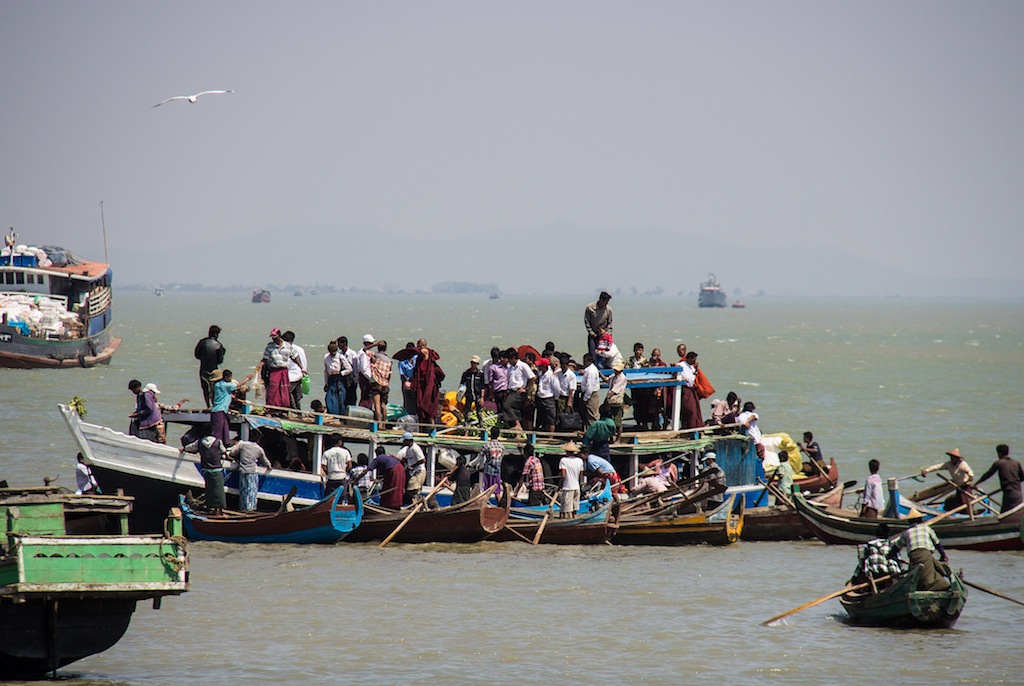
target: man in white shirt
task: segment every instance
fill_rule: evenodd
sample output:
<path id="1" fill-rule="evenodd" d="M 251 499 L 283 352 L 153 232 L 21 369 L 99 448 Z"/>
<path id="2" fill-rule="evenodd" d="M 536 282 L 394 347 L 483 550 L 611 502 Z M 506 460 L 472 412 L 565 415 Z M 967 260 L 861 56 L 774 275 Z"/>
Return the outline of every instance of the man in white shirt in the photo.
<path id="1" fill-rule="evenodd" d="M 586 407 L 586 415 L 583 419 L 585 427 L 599 419 L 600 397 L 599 393 L 601 376 L 595 364 L 593 356 L 588 353 L 583 357 L 584 368 L 580 385 L 580 391 Z"/>
<path id="2" fill-rule="evenodd" d="M 557 409 L 557 401 L 561 386 L 557 375 L 551 368 L 551 362 L 546 358 L 541 357 L 537 362 L 539 375 L 535 405 L 537 413 L 535 426 L 542 431 L 554 432 Z"/>
<path id="3" fill-rule="evenodd" d="M 353 372 L 343 378 L 343 382 L 345 390 L 345 406 L 347 407 L 358 403 L 358 384 L 359 372 L 357 365 L 358 352 L 348 346 L 348 340 L 346 336 L 342 336 L 337 339 L 338 346 L 340 351 L 346 358 L 352 371 Z"/>
<path id="4" fill-rule="evenodd" d="M 322 471 L 327 481 L 324 494 L 325 497 L 346 484 L 348 479 L 347 471 L 350 467 L 352 462 L 352 454 L 344 447 L 342 435 L 332 435 L 326 440 L 330 448 L 323 452 L 323 458 Z"/>
<path id="5" fill-rule="evenodd" d="M 292 409 L 301 409 L 301 400 L 303 396 L 302 389 L 302 380 L 308 368 L 306 355 L 303 348 L 295 343 L 295 333 L 289 330 L 284 333 L 282 337 L 285 341 L 291 345 L 297 355 L 290 360 L 288 371 L 288 375 L 291 403 L 290 405 Z"/>
<path id="6" fill-rule="evenodd" d="M 370 365 L 371 361 L 368 351 L 376 347 L 376 338 L 371 334 L 364 334 L 362 339 L 363 343 L 362 347 L 356 355 L 356 360 L 353 366 L 354 373 L 356 374 L 360 392 L 358 404 L 363 407 L 372 409 L 372 400 L 370 394 L 370 385 L 372 374 Z"/>
<path id="7" fill-rule="evenodd" d="M 758 417 L 754 403 L 749 401 L 744 403 L 743 408 L 743 412 L 737 416 L 736 422 L 742 426 L 745 432 L 753 441 L 759 459 L 765 460 L 765 450 L 762 440 L 762 435 L 757 423 Z"/>
<path id="8" fill-rule="evenodd" d="M 560 387 L 558 402 L 558 408 L 559 412 L 573 412 L 574 401 L 578 385 L 575 370 L 569 368 L 569 356 L 563 355 L 560 361 L 560 365 L 557 371 Z"/>
<path id="9" fill-rule="evenodd" d="M 516 350 L 511 348 L 506 352 L 509 358 L 508 377 L 508 392 L 504 402 L 502 419 L 505 427 L 511 430 L 521 430 L 522 409 L 526 399 L 526 387 L 529 381 L 536 376 L 527 364 L 519 359 Z"/>
<path id="10" fill-rule="evenodd" d="M 571 441 L 563 446 L 566 455 L 559 462 L 559 469 L 562 475 L 561 484 L 560 519 L 575 518 L 579 507 L 581 486 L 580 481 L 584 466 L 583 459 L 578 455 L 579 449 L 575 443 Z"/>
<path id="11" fill-rule="evenodd" d="M 405 432 L 402 437 L 403 447 L 397 452 L 396 457 L 404 465 L 406 472 L 406 481 L 404 502 L 408 504 L 412 503 L 424 485 L 426 473 L 425 466 L 425 456 L 421 448 L 415 444 L 413 433 Z"/>

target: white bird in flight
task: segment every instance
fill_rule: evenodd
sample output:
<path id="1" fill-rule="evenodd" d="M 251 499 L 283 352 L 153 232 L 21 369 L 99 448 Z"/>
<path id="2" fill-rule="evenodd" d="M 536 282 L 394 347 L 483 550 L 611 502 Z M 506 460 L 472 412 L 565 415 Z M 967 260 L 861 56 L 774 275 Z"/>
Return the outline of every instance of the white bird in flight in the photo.
<path id="1" fill-rule="evenodd" d="M 158 107 L 169 102 L 179 100 L 186 100 L 193 104 L 196 104 L 198 98 L 204 95 L 215 94 L 222 94 L 233 93 L 233 90 L 208 90 L 192 95 L 184 95 L 171 97 L 153 106 L 154 107 Z"/>

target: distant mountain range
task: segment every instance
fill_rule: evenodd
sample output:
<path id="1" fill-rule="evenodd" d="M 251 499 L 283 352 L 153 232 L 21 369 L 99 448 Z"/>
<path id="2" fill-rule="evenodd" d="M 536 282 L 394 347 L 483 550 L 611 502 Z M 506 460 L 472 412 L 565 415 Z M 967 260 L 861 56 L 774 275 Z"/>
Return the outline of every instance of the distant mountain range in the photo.
<path id="1" fill-rule="evenodd" d="M 1024 280 L 1000 278 L 925 277 L 874 263 L 834 246 L 781 246 L 755 249 L 704 236 L 678 234 L 656 228 L 615 231 L 591 230 L 568 223 L 526 230 L 509 230 L 449 239 L 406 237 L 368 226 L 282 226 L 249 236 L 243 241 L 226 239 L 161 251 L 161 259 L 154 263 L 151 252 L 111 252 L 119 284 L 153 284 L 173 282 L 199 282 L 214 286 L 318 283 L 362 290 L 424 291 L 441 282 L 482 282 L 496 285 L 502 292 L 522 294 L 589 294 L 601 289 L 629 293 L 672 296 L 695 293 L 709 272 L 715 273 L 730 298 L 749 297 L 759 293 L 776 296 L 869 297 L 951 297 L 1024 298 Z M 341 246 L 329 251 L 324 246 Z"/>

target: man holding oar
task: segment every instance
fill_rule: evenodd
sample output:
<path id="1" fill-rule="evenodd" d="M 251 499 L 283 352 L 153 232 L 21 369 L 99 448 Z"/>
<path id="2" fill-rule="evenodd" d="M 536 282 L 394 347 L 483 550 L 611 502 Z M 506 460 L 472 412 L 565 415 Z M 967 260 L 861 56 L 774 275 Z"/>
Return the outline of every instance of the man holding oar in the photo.
<path id="1" fill-rule="evenodd" d="M 947 555 L 936 534 L 924 519 L 924 515 L 918 513 L 907 519 L 917 520 L 917 524 L 903 531 L 890 548 L 889 555 L 895 558 L 901 549 L 906 548 L 908 552 L 911 571 L 916 567 L 920 568 L 917 589 L 924 591 L 945 591 L 951 586 L 947 577 L 949 573 Z M 940 556 L 938 561 L 933 555 L 937 550 Z"/>
<path id="2" fill-rule="evenodd" d="M 945 469 L 950 473 L 952 482 L 956 487 L 956 491 L 944 502 L 944 510 L 949 511 L 970 501 L 970 490 L 974 477 L 973 471 L 964 459 L 958 449 L 955 448 L 945 454 L 951 458 L 946 462 L 933 465 L 921 469 L 921 477 L 931 472 Z"/>

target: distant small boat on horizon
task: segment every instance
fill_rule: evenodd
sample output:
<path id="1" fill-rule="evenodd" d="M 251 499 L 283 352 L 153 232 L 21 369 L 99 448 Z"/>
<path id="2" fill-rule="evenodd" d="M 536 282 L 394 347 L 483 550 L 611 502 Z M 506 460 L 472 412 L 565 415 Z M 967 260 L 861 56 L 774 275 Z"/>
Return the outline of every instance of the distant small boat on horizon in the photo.
<path id="1" fill-rule="evenodd" d="M 739 300 L 737 300 L 730 306 L 733 308 L 737 309 L 741 309 L 746 307 L 745 303 Z"/>
<path id="2" fill-rule="evenodd" d="M 495 300 L 499 299 L 499 294 L 495 292 L 491 292 L 488 296 L 490 300 Z"/>
<path id="3" fill-rule="evenodd" d="M 253 291 L 251 301 L 253 303 L 269 303 L 271 300 L 271 295 L 269 291 L 264 289 L 257 289 Z"/>
<path id="4" fill-rule="evenodd" d="M 165 291 L 162 287 L 155 287 L 153 291 L 154 295 L 160 297 L 158 296 L 163 296 Z"/>

